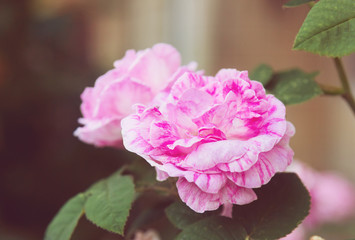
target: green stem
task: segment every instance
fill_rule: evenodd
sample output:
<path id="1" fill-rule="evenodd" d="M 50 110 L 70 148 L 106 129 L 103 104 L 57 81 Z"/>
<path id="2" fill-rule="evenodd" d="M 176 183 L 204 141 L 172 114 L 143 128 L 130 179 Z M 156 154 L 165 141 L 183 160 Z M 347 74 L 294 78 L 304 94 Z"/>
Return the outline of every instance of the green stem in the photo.
<path id="1" fill-rule="evenodd" d="M 344 91 L 342 95 L 341 95 L 348 104 L 352 110 L 355 115 L 355 100 L 352 94 L 348 79 L 345 72 L 341 59 L 337 58 L 334 58 L 334 62 L 340 79 L 342 84 L 343 90 Z"/>
<path id="2" fill-rule="evenodd" d="M 324 94 L 324 95 L 335 96 L 343 95 L 344 93 L 344 92 L 343 88 L 336 87 L 327 85 L 325 85 L 318 83 L 318 84 L 322 90 Z"/>
<path id="3" fill-rule="evenodd" d="M 308 4 L 311 9 L 315 4 L 315 2 L 309 2 Z"/>

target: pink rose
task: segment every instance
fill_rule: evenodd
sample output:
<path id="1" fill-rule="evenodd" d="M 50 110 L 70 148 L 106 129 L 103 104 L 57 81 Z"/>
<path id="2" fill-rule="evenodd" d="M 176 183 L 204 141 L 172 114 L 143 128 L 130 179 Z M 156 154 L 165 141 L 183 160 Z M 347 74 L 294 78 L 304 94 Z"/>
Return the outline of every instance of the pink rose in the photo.
<path id="1" fill-rule="evenodd" d="M 207 210 L 214 210 L 223 204 L 248 204 L 257 198 L 252 188 L 257 188 L 268 182 L 276 172 L 284 171 L 291 162 L 293 157 L 293 152 L 289 145 L 289 139 L 294 133 L 294 126 L 285 120 L 285 106 L 272 95 L 266 95 L 263 86 L 258 82 L 249 80 L 247 72 L 230 69 L 221 69 L 215 77 L 202 76 L 194 73 L 186 73 L 175 82 L 166 101 L 159 107 L 136 106 L 136 113 L 129 116 L 122 120 L 122 131 L 124 144 L 127 149 L 140 155 L 156 168 L 158 180 L 164 180 L 169 177 L 178 177 L 177 186 L 179 195 L 184 202 L 196 212 L 203 212 Z"/>
<path id="2" fill-rule="evenodd" d="M 78 128 L 73 134 L 78 137 L 84 142 L 98 146 L 111 146 L 118 147 L 122 146 L 121 125 L 121 119 L 134 112 L 132 105 L 137 103 L 149 105 L 157 102 L 152 103 L 154 97 L 161 98 L 165 95 L 163 89 L 168 87 L 176 78 L 193 66 L 184 67 L 180 67 L 180 54 L 171 46 L 167 44 L 156 44 L 152 48 L 141 51 L 128 50 L 123 59 L 119 60 L 114 63 L 114 68 L 97 79 L 94 87 L 87 87 L 81 95 L 82 102 L 81 109 L 83 117 L 78 120 L 83 126 Z"/>
<path id="3" fill-rule="evenodd" d="M 314 229 L 320 225 L 326 223 L 335 223 L 346 219 L 347 218 L 355 215 L 355 189 L 353 185 L 342 177 L 333 172 L 318 172 L 305 164 L 298 161 L 294 161 L 287 171 L 289 171 L 297 173 L 310 193 L 311 197 L 311 206 L 310 213 L 298 228 L 302 230 L 295 230 L 282 240 L 289 240 L 293 239 L 298 240 L 302 240 L 303 238 L 295 236 L 301 231 Z"/>

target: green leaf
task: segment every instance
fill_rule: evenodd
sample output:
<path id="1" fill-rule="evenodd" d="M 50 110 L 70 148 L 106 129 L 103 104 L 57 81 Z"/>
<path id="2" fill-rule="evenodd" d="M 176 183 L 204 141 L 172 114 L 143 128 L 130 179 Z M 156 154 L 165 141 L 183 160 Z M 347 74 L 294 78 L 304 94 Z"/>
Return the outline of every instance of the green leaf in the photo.
<path id="1" fill-rule="evenodd" d="M 155 191 L 148 191 L 141 194 L 136 200 L 130 213 L 129 219 L 127 223 L 125 228 L 126 238 L 130 240 L 129 236 L 132 236 L 134 232 L 140 229 L 148 229 L 152 228 L 158 230 L 160 234 L 162 231 L 161 224 L 159 224 L 159 227 L 154 226 L 155 223 L 165 218 L 164 224 L 165 226 L 163 231 L 167 230 L 166 226 L 172 227 L 172 225 L 166 217 L 165 211 L 166 207 L 172 203 L 172 199 L 168 198 L 165 196 L 157 194 Z"/>
<path id="2" fill-rule="evenodd" d="M 334 57 L 341 57 L 355 52 L 355 0 L 321 0 L 315 4 L 307 16 L 296 37 L 294 44 L 293 49 L 309 51 L 316 54 Z"/>
<path id="3" fill-rule="evenodd" d="M 323 93 L 321 89 L 318 84 L 314 80 L 314 78 L 317 73 L 312 73 L 308 74 L 301 71 L 302 70 L 295 69 L 283 72 L 274 75 L 272 81 L 268 87 L 268 90 L 273 94 L 286 105 L 291 104 L 295 104 L 303 102 L 311 99 Z"/>
<path id="4" fill-rule="evenodd" d="M 156 172 L 154 168 L 147 163 L 144 159 L 140 158 L 135 160 L 129 165 L 128 165 L 126 169 L 128 173 L 133 175 L 134 177 L 135 183 L 137 187 L 151 185 L 157 183 L 156 176 Z"/>
<path id="5" fill-rule="evenodd" d="M 314 0 L 292 0 L 283 5 L 283 7 L 297 7 L 304 4 L 311 2 L 314 2 Z"/>
<path id="6" fill-rule="evenodd" d="M 253 70 L 249 76 L 250 79 L 259 81 L 260 82 L 265 86 L 271 80 L 273 72 L 272 68 L 268 65 L 264 64 L 261 64 Z"/>
<path id="7" fill-rule="evenodd" d="M 213 214 L 215 214 L 215 212 L 196 213 L 188 207 L 184 203 L 180 201 L 175 202 L 165 209 L 166 214 L 168 218 L 177 228 L 182 229 L 192 224 L 193 223 L 212 215 Z"/>
<path id="8" fill-rule="evenodd" d="M 293 173 L 279 173 L 274 176 L 270 182 L 259 189 L 254 189 L 259 199 L 249 204 L 242 206 L 234 206 L 233 213 L 233 219 L 242 223 L 251 239 L 258 240 L 269 240 L 278 239 L 285 236 L 291 232 L 308 214 L 310 206 L 310 195 L 297 175 Z"/>
<path id="9" fill-rule="evenodd" d="M 192 224 L 188 226 L 177 236 L 177 240 L 227 240 L 231 239 L 236 240 L 243 240 L 247 239 L 247 234 L 245 230 L 241 224 L 237 222 L 227 218 L 219 216 L 213 216 L 201 220 Z"/>
<path id="10" fill-rule="evenodd" d="M 110 177 L 100 181 L 92 186 L 87 192 L 89 196 L 84 206 L 86 217 L 95 224 L 100 227 L 109 231 L 123 235 L 124 231 L 124 227 L 128 217 L 135 194 L 134 185 L 132 178 L 128 176 L 122 176 L 116 173 Z"/>
<path id="11" fill-rule="evenodd" d="M 80 218 L 84 212 L 83 208 L 86 200 L 86 196 L 80 192 L 79 194 L 70 199 L 59 211 L 55 217 L 51 222 L 48 227 L 46 231 L 44 239 L 47 240 L 69 240 L 71 237 L 78 222 Z"/>

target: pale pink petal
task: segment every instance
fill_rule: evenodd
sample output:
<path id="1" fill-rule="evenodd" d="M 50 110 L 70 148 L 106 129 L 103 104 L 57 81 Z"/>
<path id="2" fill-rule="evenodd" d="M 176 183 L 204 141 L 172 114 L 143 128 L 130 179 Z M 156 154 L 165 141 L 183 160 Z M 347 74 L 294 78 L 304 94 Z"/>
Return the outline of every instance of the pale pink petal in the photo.
<path id="1" fill-rule="evenodd" d="M 135 114 L 130 115 L 122 120 L 121 123 L 122 129 L 123 143 L 126 149 L 130 151 L 135 152 L 140 155 L 144 157 L 148 154 L 152 154 L 155 152 L 160 152 L 160 150 L 155 148 L 149 143 L 150 131 L 150 126 L 153 121 L 158 121 L 162 120 L 161 118 L 161 114 L 158 109 L 154 108 L 149 108 L 144 110 L 140 109 L 139 111 L 143 111 L 141 115 Z"/>
<path id="2" fill-rule="evenodd" d="M 219 129 L 214 126 L 210 126 L 206 125 L 208 126 L 202 127 L 198 130 L 198 133 L 199 137 L 203 138 L 207 141 L 213 141 L 226 140 L 226 137 L 224 133 Z"/>
<path id="3" fill-rule="evenodd" d="M 243 155 L 241 158 L 236 161 L 221 162 L 217 165 L 222 171 L 239 172 L 245 171 L 255 164 L 255 163 L 258 158 L 259 153 L 264 152 L 270 151 L 280 141 L 282 136 L 286 135 L 290 137 L 284 138 L 280 146 L 287 148 L 287 151 L 290 151 L 288 144 L 289 139 L 294 133 L 294 127 L 286 122 L 284 119 L 285 109 L 281 102 L 273 97 L 269 97 L 270 103 L 269 112 L 264 125 L 257 131 L 259 131 L 258 135 L 246 141 L 248 145 L 245 142 L 246 148 L 248 148 L 247 154 Z"/>
<path id="4" fill-rule="evenodd" d="M 246 80 L 244 76 L 246 73 L 246 77 L 248 72 L 244 71 L 241 72 L 234 69 L 222 69 L 217 73 L 216 78 L 220 80 L 222 82 L 223 88 L 223 95 L 226 96 L 231 91 L 240 96 L 244 95 L 245 91 L 250 90 L 251 90 L 251 85 L 250 80 Z"/>
<path id="5" fill-rule="evenodd" d="M 186 73 L 192 73 L 196 71 L 197 67 L 197 63 L 195 62 L 190 62 L 189 64 L 185 66 L 181 66 L 174 74 L 171 78 L 168 84 L 165 89 L 162 90 L 170 93 L 170 91 L 172 87 L 179 78 Z M 198 71 L 197 74 L 202 75 L 203 75 L 203 71 Z"/>
<path id="6" fill-rule="evenodd" d="M 199 213 L 202 213 L 206 211 L 216 210 L 221 204 L 219 200 L 220 198 L 218 194 L 212 194 L 201 191 L 197 186 L 193 183 L 188 182 L 187 180 L 183 178 L 179 178 L 176 185 L 178 190 L 179 195 L 183 202 L 185 202 L 190 208 Z"/>
<path id="7" fill-rule="evenodd" d="M 290 137 L 294 135 L 294 128 L 292 124 L 288 122 L 288 128 L 286 133 L 279 143 L 270 150 L 271 151 L 259 153 L 258 160 L 252 167 L 245 171 L 241 172 L 231 172 L 227 173 L 228 178 L 232 181 L 239 186 L 250 188 L 257 188 L 269 182 L 276 172 L 280 172 L 285 171 L 292 161 L 294 152 L 292 150 L 288 145 Z"/>
<path id="8" fill-rule="evenodd" d="M 258 159 L 259 153 L 262 152 L 268 151 L 273 148 L 278 141 L 277 137 L 271 137 L 268 135 L 260 135 L 247 141 L 239 140 L 225 140 L 214 142 L 201 144 L 198 148 L 187 156 L 184 162 L 186 166 L 192 167 L 199 170 L 205 170 L 217 166 L 224 171 L 239 172 L 248 170 L 252 166 L 253 166 Z"/>
<path id="9" fill-rule="evenodd" d="M 193 138 L 181 139 L 175 140 L 173 144 L 169 144 L 167 147 L 171 150 L 174 151 L 178 151 L 185 154 L 190 152 L 193 151 L 200 142 L 204 141 L 204 139 L 200 137 L 191 137 Z"/>
<path id="10" fill-rule="evenodd" d="M 141 54 L 137 58 L 130 68 L 129 75 L 133 78 L 139 79 L 143 83 L 150 86 L 152 90 L 155 94 L 162 89 L 167 85 L 170 78 L 178 69 L 180 65 L 180 54 L 171 46 L 167 44 L 157 44 L 150 50 L 146 50 Z"/>
<path id="11" fill-rule="evenodd" d="M 192 88 L 183 93 L 180 98 L 177 104 L 177 106 L 180 110 L 182 112 L 187 115 L 191 118 L 197 117 L 203 113 L 211 108 L 214 100 L 212 96 L 205 92 Z"/>
<path id="12" fill-rule="evenodd" d="M 178 136 L 177 130 L 173 124 L 172 126 L 169 122 L 165 121 L 156 121 L 152 123 L 150 127 L 150 144 L 154 147 L 164 148 L 164 149 L 168 147 L 169 144 L 173 144 L 178 138 L 177 134 Z"/>
<path id="13" fill-rule="evenodd" d="M 183 163 L 183 167 L 189 167 L 198 170 L 206 170 L 212 168 L 221 163 L 229 162 L 239 158 L 244 155 L 247 151 L 246 145 L 242 141 L 236 140 L 221 140 L 223 141 L 211 142 L 202 144 L 194 151 L 187 155 Z"/>
<path id="14" fill-rule="evenodd" d="M 122 68 L 119 69 L 115 68 L 108 71 L 104 74 L 103 75 L 98 77 L 95 83 L 94 90 L 95 94 L 95 98 L 98 98 L 102 90 L 108 85 L 114 82 L 119 81 L 122 77 L 127 72 L 126 69 Z"/>
<path id="15" fill-rule="evenodd" d="M 183 177 L 189 182 L 194 183 L 203 191 L 207 193 L 218 193 L 225 185 L 228 179 L 222 174 L 217 173 L 212 175 L 211 172 L 205 173 L 197 173 L 193 171 L 187 169 L 183 169 L 177 166 L 179 164 L 169 163 L 161 164 L 156 161 L 152 160 L 147 160 L 150 164 L 156 168 L 157 172 L 157 180 L 161 181 L 166 179 L 166 174 L 172 177 Z"/>
<path id="16" fill-rule="evenodd" d="M 166 181 L 164 180 L 168 179 L 169 175 L 165 172 L 160 170 L 157 168 L 156 167 L 157 176 L 158 177 L 156 177 L 158 181 Z"/>
<path id="17" fill-rule="evenodd" d="M 234 69 L 222 69 L 217 72 L 216 77 L 217 80 L 222 83 L 231 79 L 235 79 L 239 77 L 240 73 L 238 70 Z"/>
<path id="18" fill-rule="evenodd" d="M 224 205 L 223 203 L 223 208 L 221 213 L 220 215 L 225 217 L 232 218 L 233 210 L 233 204 L 229 203 L 225 203 Z"/>
<path id="19" fill-rule="evenodd" d="M 224 127 L 227 116 L 228 118 L 229 109 L 228 105 L 224 104 L 216 104 L 203 114 L 200 116 L 192 119 L 193 122 L 199 127 L 203 127 L 207 125 L 212 125 L 219 126 L 222 131 L 226 128 Z"/>
<path id="20" fill-rule="evenodd" d="M 187 136 L 191 136 L 191 134 L 196 133 L 198 129 L 196 124 L 192 121 L 190 117 L 185 113 L 180 108 L 175 105 L 171 104 L 167 104 L 166 109 L 166 114 L 170 123 L 177 125 L 176 126 L 181 129 L 180 134 L 183 138 L 186 138 Z"/>
<path id="21" fill-rule="evenodd" d="M 116 69 L 123 70 L 127 70 L 130 66 L 135 60 L 137 56 L 136 51 L 131 49 L 132 50 L 127 50 L 124 57 L 122 59 L 118 60 L 115 61 L 114 64 L 113 64 Z"/>
<path id="22" fill-rule="evenodd" d="M 101 118 L 107 116 L 118 116 L 123 117 L 133 113 L 134 109 L 131 107 L 135 104 L 143 104 L 149 101 L 153 96 L 150 88 L 146 86 L 136 82 L 127 77 L 119 81 L 106 86 L 106 87 L 101 93 L 97 103 L 99 107 L 98 107 L 96 116 Z"/>
<path id="23" fill-rule="evenodd" d="M 94 118 L 94 111 L 97 99 L 95 97 L 93 90 L 93 88 L 89 87 L 87 87 L 82 93 L 80 97 L 81 97 L 82 103 L 80 107 L 82 113 L 84 118 Z"/>
<path id="24" fill-rule="evenodd" d="M 230 203 L 239 205 L 243 205 L 248 204 L 256 200 L 257 198 L 256 193 L 252 190 L 253 189 L 240 187 L 236 185 L 232 182 L 228 180 L 224 188 L 223 187 L 219 193 L 221 201 L 221 203 L 225 204 L 226 203 Z"/>
<path id="25" fill-rule="evenodd" d="M 74 135 L 78 137 L 82 141 L 89 144 L 92 144 L 98 147 L 109 146 L 120 148 L 122 145 L 121 127 L 119 119 L 107 119 L 103 120 L 85 121 L 85 119 L 80 119 L 84 126 L 85 127 L 80 127 L 75 130 Z"/>
<path id="26" fill-rule="evenodd" d="M 207 193 L 218 193 L 225 185 L 227 181 L 226 175 L 222 174 L 216 174 L 194 173 L 191 172 L 187 173 L 187 171 L 184 175 L 185 179 L 190 182 L 195 184 L 203 191 Z"/>
<path id="27" fill-rule="evenodd" d="M 234 184 L 230 182 L 225 185 L 219 192 L 215 194 L 207 193 L 203 191 L 193 183 L 188 182 L 185 178 L 180 178 L 177 182 L 177 186 L 179 195 L 183 202 L 184 202 L 192 209 L 197 212 L 201 213 L 205 211 L 216 210 L 220 205 L 229 203 L 241 205 L 247 204 L 253 201 L 257 198 L 253 190 L 239 187 Z"/>
<path id="28" fill-rule="evenodd" d="M 200 75 L 195 73 L 185 72 L 182 76 L 178 78 L 174 84 L 171 89 L 171 93 L 172 99 L 178 99 L 183 95 L 186 90 L 195 88 L 196 89 L 204 86 L 209 83 L 209 78 Z"/>

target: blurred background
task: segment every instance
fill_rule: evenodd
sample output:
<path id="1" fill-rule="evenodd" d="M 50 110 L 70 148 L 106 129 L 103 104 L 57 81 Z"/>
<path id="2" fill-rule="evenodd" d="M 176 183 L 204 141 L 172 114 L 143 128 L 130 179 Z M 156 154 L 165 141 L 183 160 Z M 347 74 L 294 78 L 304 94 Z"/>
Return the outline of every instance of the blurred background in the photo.
<path id="1" fill-rule="evenodd" d="M 207 74 L 213 75 L 221 68 L 236 68 L 240 70 L 251 70 L 261 63 L 269 63 L 276 71 L 298 67 L 308 72 L 321 71 L 316 80 L 324 84 L 341 86 L 332 60 L 328 58 L 291 50 L 294 38 L 309 9 L 305 6 L 291 9 L 283 9 L 282 4 L 287 1 L 243 0 L 144 0 L 0 0 L 0 239 L 42 239 L 46 226 L 67 199 L 85 189 L 98 179 L 108 176 L 133 156 L 125 151 L 106 148 L 97 148 L 81 143 L 72 133 L 78 126 L 77 120 L 80 116 L 80 95 L 86 86 L 92 86 L 98 76 L 110 69 L 114 60 L 122 58 L 127 49 L 145 49 L 159 42 L 171 43 L 180 51 L 184 64 L 197 60 L 200 69 L 204 69 Z M 343 100 L 338 97 L 320 97 L 303 104 L 287 107 L 287 117 L 296 127 L 297 131 L 291 142 L 297 158 L 321 170 L 334 169 L 354 182 L 355 131 L 354 116 Z M 117 239 L 113 235 L 100 230 L 83 220 L 73 239 Z M 355 54 L 344 58 L 345 66 L 350 80 L 355 78 Z"/>

